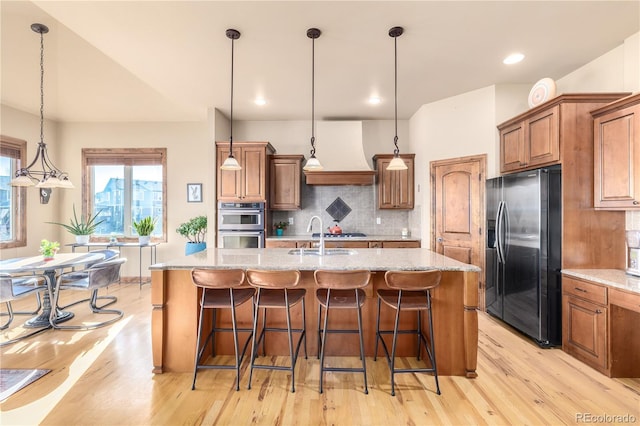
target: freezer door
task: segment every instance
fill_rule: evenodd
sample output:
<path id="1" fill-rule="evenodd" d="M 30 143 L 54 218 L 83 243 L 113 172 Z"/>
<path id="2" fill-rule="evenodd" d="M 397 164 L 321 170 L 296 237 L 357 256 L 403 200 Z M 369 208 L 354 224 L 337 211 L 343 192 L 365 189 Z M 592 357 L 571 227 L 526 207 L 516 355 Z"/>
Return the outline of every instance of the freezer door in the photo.
<path id="1" fill-rule="evenodd" d="M 498 231 L 497 227 L 498 223 L 499 206 L 501 205 L 502 193 L 502 177 L 486 180 L 486 203 L 487 207 L 486 216 L 487 223 L 486 228 L 485 252 L 486 256 L 485 271 L 485 304 L 487 312 L 500 318 L 503 318 L 502 297 L 503 266 L 499 261 L 497 241 Z"/>
<path id="2" fill-rule="evenodd" d="M 547 176 L 539 170 L 503 176 L 504 218 L 505 224 L 504 247 L 505 268 L 504 273 L 504 295 L 503 320 L 537 340 L 541 339 L 540 321 L 541 311 L 540 296 L 542 230 L 546 228 L 546 214 L 543 214 L 541 203 L 541 180 Z"/>

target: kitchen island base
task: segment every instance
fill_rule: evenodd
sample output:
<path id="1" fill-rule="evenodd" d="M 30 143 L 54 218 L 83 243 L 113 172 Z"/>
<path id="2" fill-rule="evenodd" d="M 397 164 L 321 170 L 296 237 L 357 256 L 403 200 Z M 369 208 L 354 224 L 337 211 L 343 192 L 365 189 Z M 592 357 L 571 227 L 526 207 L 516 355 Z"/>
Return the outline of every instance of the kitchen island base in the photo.
<path id="1" fill-rule="evenodd" d="M 157 374 L 165 372 L 193 372 L 197 334 L 199 290 L 192 284 L 189 269 L 152 269 L 152 332 L 153 372 Z M 443 270 L 440 285 L 432 292 L 435 344 L 439 375 L 476 377 L 478 330 L 477 315 L 478 293 L 478 273 L 474 271 Z M 366 357 L 373 357 L 374 353 L 377 299 L 376 292 L 377 288 L 387 288 L 384 279 L 384 271 L 373 272 L 370 285 L 365 288 L 367 299 L 363 308 L 363 322 Z M 317 307 L 313 271 L 303 271 L 299 285 L 307 289 L 306 304 L 308 357 L 317 356 Z M 359 356 L 359 343 L 338 334 L 327 337 L 333 340 L 327 349 L 327 356 Z M 269 336 L 267 343 L 267 353 L 274 355 L 288 355 L 288 343 L 285 336 Z M 398 339 L 397 356 L 416 356 L 416 339 L 407 335 Z M 335 315 L 330 318 L 332 327 L 352 328 L 357 326 L 357 317 L 345 311 L 344 315 Z M 232 337 L 220 335 L 216 343 L 216 354 L 233 354 Z M 248 304 L 237 310 L 238 327 L 251 327 L 251 306 Z M 381 315 L 381 326 L 389 328 L 393 326 L 394 314 L 392 310 L 382 308 Z M 401 327 L 415 327 L 416 316 L 409 311 L 401 319 Z M 269 322 L 286 326 L 285 314 L 270 313 Z M 218 316 L 219 325 L 230 324 L 230 315 L 222 311 Z M 204 328 L 211 323 L 211 313 L 206 313 Z M 292 322 L 301 319 L 293 317 Z"/>

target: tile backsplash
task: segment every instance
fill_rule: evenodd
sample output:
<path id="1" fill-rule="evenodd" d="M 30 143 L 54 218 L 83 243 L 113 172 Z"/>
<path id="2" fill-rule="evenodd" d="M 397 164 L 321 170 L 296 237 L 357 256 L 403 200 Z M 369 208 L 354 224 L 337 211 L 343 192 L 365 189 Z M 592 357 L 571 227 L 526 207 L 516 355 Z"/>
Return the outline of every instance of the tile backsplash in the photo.
<path id="1" fill-rule="evenodd" d="M 293 235 L 304 235 L 311 217 L 317 215 L 321 216 L 325 228 L 322 232 L 327 232 L 327 228 L 334 224 L 333 218 L 326 210 L 338 197 L 352 210 L 338 223 L 344 232 L 360 232 L 370 235 L 394 235 L 401 236 L 402 228 L 409 228 L 409 210 L 398 210 L 378 209 L 377 190 L 376 185 L 366 186 L 347 185 L 343 186 L 312 186 L 302 184 L 301 189 L 301 210 L 289 211 L 273 211 L 271 219 L 274 223 L 294 218 L 294 224 L 287 229 L 286 234 Z M 315 222 L 313 232 L 320 232 Z M 380 218 L 381 225 L 376 223 L 376 218 Z"/>

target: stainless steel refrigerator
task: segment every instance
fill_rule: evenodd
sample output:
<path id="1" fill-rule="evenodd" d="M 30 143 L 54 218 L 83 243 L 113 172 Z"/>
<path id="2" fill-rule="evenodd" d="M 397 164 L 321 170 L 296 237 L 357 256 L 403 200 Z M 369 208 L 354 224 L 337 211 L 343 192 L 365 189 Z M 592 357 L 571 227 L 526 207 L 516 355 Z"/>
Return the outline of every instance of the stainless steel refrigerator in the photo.
<path id="1" fill-rule="evenodd" d="M 561 345 L 561 209 L 561 169 L 557 166 L 529 171 L 511 174 L 488 180 L 486 184 L 487 209 L 486 258 L 486 305 L 487 311 L 532 338 L 542 347 Z"/>

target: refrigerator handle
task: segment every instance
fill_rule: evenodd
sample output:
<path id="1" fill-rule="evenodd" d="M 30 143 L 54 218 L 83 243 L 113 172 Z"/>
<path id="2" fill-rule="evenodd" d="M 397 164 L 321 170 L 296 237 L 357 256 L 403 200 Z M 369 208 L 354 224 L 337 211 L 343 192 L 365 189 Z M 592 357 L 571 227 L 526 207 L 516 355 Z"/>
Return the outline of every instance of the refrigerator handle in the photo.
<path id="1" fill-rule="evenodd" d="M 504 202 L 500 200 L 498 207 L 496 217 L 496 250 L 498 258 L 498 262 L 504 264 L 503 246 L 502 243 L 503 239 L 502 230 L 503 212 Z"/>

